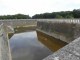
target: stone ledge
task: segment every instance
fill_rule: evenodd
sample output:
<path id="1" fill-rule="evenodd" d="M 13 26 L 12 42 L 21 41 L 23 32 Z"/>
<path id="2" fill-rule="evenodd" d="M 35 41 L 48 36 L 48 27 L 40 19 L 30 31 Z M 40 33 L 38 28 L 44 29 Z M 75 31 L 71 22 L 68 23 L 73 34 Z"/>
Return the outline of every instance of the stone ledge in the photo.
<path id="1" fill-rule="evenodd" d="M 8 36 L 5 28 L 3 24 L 1 25 L 0 26 L 1 26 L 0 29 L 0 36 L 1 34 L 0 39 L 0 60 L 12 60 L 11 57 L 10 49 L 8 48 L 10 48 L 9 43 Z"/>
<path id="2" fill-rule="evenodd" d="M 55 52 L 42 60 L 80 60 L 80 37 L 76 39 L 64 47 L 60 49 L 56 52 Z"/>

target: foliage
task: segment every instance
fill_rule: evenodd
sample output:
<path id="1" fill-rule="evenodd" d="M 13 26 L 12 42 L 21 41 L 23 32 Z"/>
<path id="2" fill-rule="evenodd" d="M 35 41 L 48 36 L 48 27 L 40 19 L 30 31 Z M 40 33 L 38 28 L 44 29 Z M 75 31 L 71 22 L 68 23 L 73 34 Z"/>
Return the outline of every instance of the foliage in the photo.
<path id="1" fill-rule="evenodd" d="M 68 15 L 66 15 L 65 18 L 74 18 L 72 14 Z"/>
<path id="2" fill-rule="evenodd" d="M 40 25 L 40 29 L 43 29 L 42 25 L 41 27 Z"/>
<path id="3" fill-rule="evenodd" d="M 50 18 L 48 19 L 57 18 L 80 18 L 80 9 L 75 9 L 72 11 L 65 11 L 57 12 L 47 13 L 39 14 L 35 14 L 33 17 L 32 15 L 32 19 L 46 19 Z"/>
<path id="4" fill-rule="evenodd" d="M 13 15 L 8 15 L 0 16 L 0 19 L 28 19 L 32 18 L 28 15 L 20 14 L 17 14 Z"/>
<path id="5" fill-rule="evenodd" d="M 56 15 L 55 19 L 56 18 L 60 18 L 58 19 L 64 18 L 60 15 Z"/>
<path id="6" fill-rule="evenodd" d="M 40 14 L 36 14 L 33 16 L 32 17 L 32 19 L 46 19 L 59 18 L 80 18 L 80 9 L 75 9 L 72 11 L 64 11 L 58 12 L 46 13 Z M 30 19 L 31 17 L 28 15 L 20 14 L 17 14 L 13 15 L 8 15 L 0 16 L 0 19 Z"/>

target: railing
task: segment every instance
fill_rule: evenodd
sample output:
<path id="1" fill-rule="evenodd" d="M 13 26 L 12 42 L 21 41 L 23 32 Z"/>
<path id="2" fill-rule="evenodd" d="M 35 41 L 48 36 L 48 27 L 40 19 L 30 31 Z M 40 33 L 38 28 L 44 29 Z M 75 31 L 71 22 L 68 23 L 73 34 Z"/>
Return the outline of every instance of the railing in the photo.
<path id="1" fill-rule="evenodd" d="M 43 21 L 52 22 L 61 22 L 72 23 L 80 23 L 80 19 L 44 19 L 40 20 L 40 19 L 37 21 L 41 21 L 45 22 Z"/>
<path id="2" fill-rule="evenodd" d="M 80 23 L 80 18 L 75 18 L 77 19 L 2 19 L 4 20 L 1 19 L 0 21 L 13 21 L 17 20 L 15 21 L 24 20 L 22 21 L 27 20 L 28 20 L 31 21 L 29 20 L 33 21 L 37 20 L 38 21 L 51 21 L 58 22 L 62 22 L 75 23 Z"/>

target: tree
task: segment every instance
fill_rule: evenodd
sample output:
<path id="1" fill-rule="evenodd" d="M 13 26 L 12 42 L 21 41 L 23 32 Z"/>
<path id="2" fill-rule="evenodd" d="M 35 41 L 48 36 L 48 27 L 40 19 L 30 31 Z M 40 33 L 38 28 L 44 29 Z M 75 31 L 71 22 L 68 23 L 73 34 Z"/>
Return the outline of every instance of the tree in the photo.
<path id="1" fill-rule="evenodd" d="M 60 15 L 56 15 L 55 19 L 56 18 L 60 18 L 58 19 L 64 18 Z"/>
<path id="2" fill-rule="evenodd" d="M 66 15 L 65 18 L 74 18 L 72 14 L 68 15 Z"/>
<path id="3" fill-rule="evenodd" d="M 20 14 L 17 14 L 13 15 L 8 15 L 0 16 L 0 19 L 28 19 L 32 18 L 28 15 Z"/>
<path id="4" fill-rule="evenodd" d="M 75 9 L 74 8 L 73 13 L 74 18 L 80 18 L 80 9 Z"/>

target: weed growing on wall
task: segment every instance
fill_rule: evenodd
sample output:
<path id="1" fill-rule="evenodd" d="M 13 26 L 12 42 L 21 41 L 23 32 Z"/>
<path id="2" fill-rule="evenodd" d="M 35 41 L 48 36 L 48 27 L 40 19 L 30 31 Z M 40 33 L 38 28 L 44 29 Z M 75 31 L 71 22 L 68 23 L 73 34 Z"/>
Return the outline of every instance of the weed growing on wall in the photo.
<path id="1" fill-rule="evenodd" d="M 41 27 L 40 25 L 40 29 L 43 29 L 42 25 Z"/>

